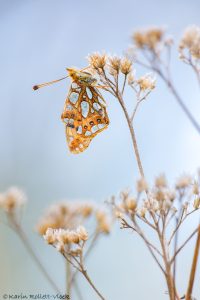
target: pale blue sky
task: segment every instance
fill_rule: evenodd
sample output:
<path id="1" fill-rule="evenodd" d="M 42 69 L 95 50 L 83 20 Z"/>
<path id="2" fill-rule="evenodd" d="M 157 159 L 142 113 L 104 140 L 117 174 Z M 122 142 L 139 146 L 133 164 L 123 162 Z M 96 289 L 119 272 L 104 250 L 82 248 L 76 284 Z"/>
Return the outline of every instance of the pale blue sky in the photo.
<path id="1" fill-rule="evenodd" d="M 86 56 L 96 50 L 120 54 L 130 45 L 131 30 L 150 25 L 158 25 L 167 26 L 170 32 L 175 35 L 175 42 L 179 39 L 184 28 L 191 24 L 199 24 L 200 1 L 166 1 L 130 0 L 74 1 L 30 0 L 22 1 L 0 0 L 1 67 L 0 72 L 1 89 L 0 148 L 0 185 L 1 191 L 11 185 L 18 185 L 26 191 L 30 199 L 25 218 L 28 233 L 41 257 L 48 266 L 60 286 L 64 287 L 62 262 L 57 254 L 36 237 L 32 230 L 43 209 L 54 201 L 64 198 L 69 199 L 90 199 L 100 201 L 128 186 L 133 188 L 134 180 L 139 176 L 132 152 L 129 133 L 119 105 L 112 97 L 105 95 L 110 119 L 110 127 L 94 139 L 86 152 L 78 156 L 70 155 L 66 145 L 64 130 L 60 117 L 69 85 L 69 80 L 33 93 L 32 88 L 34 84 L 55 79 L 65 75 L 65 68 L 72 66 L 83 67 L 87 65 Z M 158 87 L 140 109 L 135 121 L 135 128 L 147 179 L 151 182 L 156 174 L 163 172 L 172 180 L 185 171 L 193 173 L 200 164 L 200 138 L 187 120 L 162 82 L 158 81 Z M 111 238 L 101 242 L 95 255 L 90 259 L 89 266 L 97 282 L 109 300 L 127 298 L 146 299 L 149 294 L 156 299 L 166 299 L 164 283 L 161 277 L 141 242 L 116 228 Z M 26 252 L 12 233 L 1 226 L 0 233 L 1 252 L 0 257 L 0 269 L 4 268 L 5 274 L 0 274 L 0 291 L 47 291 L 49 286 L 32 263 Z M 175 81 L 181 94 L 197 118 L 200 119 L 199 108 L 200 93 L 193 73 L 178 60 L 178 53 L 174 49 L 172 66 Z M 83 287 L 87 300 L 96 299 L 84 282 Z M 134 101 L 131 92 L 127 92 L 127 101 Z M 27 284 L 27 268 L 31 283 Z M 137 68 L 137 74 L 142 74 L 141 69 Z M 186 255 L 184 259 L 186 265 L 188 261 Z"/>

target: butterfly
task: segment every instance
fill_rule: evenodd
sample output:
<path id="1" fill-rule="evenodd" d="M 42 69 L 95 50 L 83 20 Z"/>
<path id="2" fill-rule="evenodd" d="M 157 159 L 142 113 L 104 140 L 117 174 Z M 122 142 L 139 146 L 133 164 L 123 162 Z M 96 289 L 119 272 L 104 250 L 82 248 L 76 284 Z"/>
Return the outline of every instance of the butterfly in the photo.
<path id="1" fill-rule="evenodd" d="M 61 118 L 65 126 L 66 138 L 67 142 L 70 152 L 74 154 L 78 154 L 86 150 L 90 144 L 93 138 L 99 133 L 107 128 L 109 124 L 109 120 L 106 109 L 106 103 L 98 88 L 102 86 L 97 86 L 97 79 L 90 73 L 82 70 L 78 70 L 74 68 L 67 68 L 68 74 L 72 81 L 64 106 Z M 39 85 L 33 87 L 33 89 L 37 89 L 43 86 L 51 84 L 64 79 L 66 77 L 47 83 Z"/>

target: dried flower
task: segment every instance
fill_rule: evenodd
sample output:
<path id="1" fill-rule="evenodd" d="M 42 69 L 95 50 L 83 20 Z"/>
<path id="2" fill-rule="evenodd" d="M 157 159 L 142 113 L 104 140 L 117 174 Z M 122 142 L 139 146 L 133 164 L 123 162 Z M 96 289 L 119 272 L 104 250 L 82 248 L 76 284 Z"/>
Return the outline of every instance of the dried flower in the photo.
<path id="1" fill-rule="evenodd" d="M 179 177 L 177 181 L 176 182 L 176 186 L 175 184 L 176 189 L 183 189 L 189 186 L 190 184 L 191 186 L 192 180 L 191 176 L 187 175 L 182 175 L 184 176 Z"/>
<path id="2" fill-rule="evenodd" d="M 68 234 L 68 239 L 69 243 L 73 243 L 78 244 L 80 242 L 80 238 L 78 233 L 76 231 L 72 230 L 70 231 L 68 231 L 67 236 Z"/>
<path id="3" fill-rule="evenodd" d="M 130 73 L 131 71 L 132 66 L 132 62 L 127 58 L 126 57 L 122 59 L 121 62 L 120 71 L 124 74 L 126 75 Z"/>
<path id="4" fill-rule="evenodd" d="M 88 217 L 92 214 L 94 207 L 92 204 L 87 204 L 86 202 L 86 204 L 82 206 L 82 208 L 81 212 L 83 216 L 83 217 L 87 218 Z"/>
<path id="5" fill-rule="evenodd" d="M 61 243 L 57 243 L 55 246 L 56 250 L 61 253 L 64 253 L 65 251 L 65 245 Z"/>
<path id="6" fill-rule="evenodd" d="M 85 220 L 87 218 L 89 218 L 94 210 L 94 205 L 88 202 L 89 203 L 79 202 L 73 202 L 68 201 L 64 202 L 61 202 L 56 204 L 49 207 L 44 215 L 41 219 L 37 226 L 37 230 L 41 235 L 45 234 L 47 228 L 52 228 L 57 229 L 61 228 L 68 229 L 72 229 L 77 228 L 77 226 L 82 224 Z"/>
<path id="7" fill-rule="evenodd" d="M 169 188 L 166 192 L 165 190 L 166 198 L 169 199 L 172 203 L 176 197 L 176 192 L 173 190 L 169 190 Z"/>
<path id="8" fill-rule="evenodd" d="M 156 81 L 155 77 L 151 76 L 153 75 L 149 73 L 141 77 L 137 80 L 137 82 L 140 87 L 140 89 L 144 91 L 145 90 L 153 90 L 155 87 Z"/>
<path id="9" fill-rule="evenodd" d="M 44 238 L 48 244 L 54 244 L 56 240 L 54 233 L 54 230 L 52 228 L 48 228 L 44 236 Z"/>
<path id="10" fill-rule="evenodd" d="M 112 56 L 114 57 L 109 57 L 109 68 L 110 74 L 114 75 L 119 73 L 120 68 L 121 64 L 121 58 L 120 58 L 116 56 Z"/>
<path id="11" fill-rule="evenodd" d="M 0 208 L 2 208 L 5 212 L 10 213 L 11 213 L 18 208 L 20 208 L 24 205 L 26 201 L 26 197 L 23 191 L 16 187 L 11 187 L 4 193 L 0 194 Z"/>
<path id="12" fill-rule="evenodd" d="M 139 179 L 136 183 L 136 188 L 138 193 L 140 193 L 147 190 L 148 189 L 148 185 L 144 178 Z"/>
<path id="13" fill-rule="evenodd" d="M 159 189 L 160 190 L 156 190 L 156 192 L 154 194 L 155 199 L 158 201 L 164 201 L 166 196 L 165 192 L 163 190 Z"/>
<path id="14" fill-rule="evenodd" d="M 98 210 L 97 210 L 96 214 L 96 218 L 98 225 L 98 230 L 101 232 L 108 234 L 110 231 L 110 227 L 111 227 L 106 214 L 104 211 Z"/>
<path id="15" fill-rule="evenodd" d="M 148 211 L 157 212 L 159 209 L 159 205 L 158 201 L 153 198 L 148 197 L 150 198 L 144 201 L 144 209 L 145 207 Z"/>
<path id="16" fill-rule="evenodd" d="M 55 230 L 54 233 L 56 240 L 61 243 L 64 244 L 70 243 L 69 236 L 69 231 L 64 229 L 58 228 L 60 229 Z"/>
<path id="17" fill-rule="evenodd" d="M 85 241 L 88 239 L 88 234 L 86 230 L 83 226 L 79 226 L 77 229 L 77 233 L 79 237 L 80 240 Z"/>
<path id="18" fill-rule="evenodd" d="M 88 58 L 89 63 L 92 68 L 97 69 L 102 69 L 104 68 L 106 64 L 107 56 L 104 52 L 104 54 L 101 54 L 97 52 L 94 53 L 89 55 Z"/>
<path id="19" fill-rule="evenodd" d="M 127 198 L 125 201 L 124 205 L 126 210 L 133 212 L 136 210 L 137 206 L 137 202 L 135 198 Z"/>
<path id="20" fill-rule="evenodd" d="M 72 230 L 64 229 L 61 228 L 57 229 L 48 228 L 46 232 L 43 236 L 47 243 L 55 246 L 58 251 L 61 252 L 65 252 L 66 249 L 68 249 L 70 248 L 66 246 L 72 244 L 78 244 L 82 241 L 86 241 L 88 239 L 88 235 L 86 230 L 83 226 L 79 226 L 76 230 Z"/>
<path id="21" fill-rule="evenodd" d="M 141 207 L 139 211 L 138 211 L 140 216 L 143 218 L 145 218 L 146 212 L 147 214 L 147 208 L 143 207 L 142 208 Z"/>
<path id="22" fill-rule="evenodd" d="M 135 31 L 132 37 L 134 42 L 138 48 L 144 48 L 146 47 L 154 50 L 162 40 L 163 38 L 164 33 L 163 29 L 157 28 L 151 28 L 144 30 Z"/>
<path id="23" fill-rule="evenodd" d="M 134 84 L 136 79 L 135 76 L 135 72 L 130 72 L 128 75 L 127 80 L 128 78 L 128 83 L 129 85 L 133 85 Z"/>
<path id="24" fill-rule="evenodd" d="M 193 45 L 194 41 L 198 40 L 200 36 L 200 28 L 198 26 L 194 25 L 187 27 L 184 32 L 183 35 L 182 40 L 181 38 L 180 45 L 178 45 L 182 48 L 188 48 L 190 49 Z"/>
<path id="25" fill-rule="evenodd" d="M 192 56 L 196 59 L 200 59 L 200 27 L 194 25 L 187 27 L 179 44 L 180 59 L 184 59 L 186 58 L 184 53 L 183 51 L 184 49 L 188 49 L 188 50 Z"/>
<path id="26" fill-rule="evenodd" d="M 163 188 L 167 186 L 167 183 L 166 178 L 164 174 L 159 175 L 161 176 L 156 177 L 155 182 L 155 186 L 158 188 Z"/>
<path id="27" fill-rule="evenodd" d="M 115 217 L 121 219 L 119 218 L 123 218 L 123 213 L 119 210 L 117 209 L 113 212 L 115 213 Z"/>
<path id="28" fill-rule="evenodd" d="M 196 182 L 194 182 L 193 188 L 193 192 L 195 195 L 199 195 L 200 192 L 198 183 Z"/>
<path id="29" fill-rule="evenodd" d="M 200 198 L 199 197 L 195 199 L 193 205 L 195 209 L 199 209 L 200 207 Z"/>

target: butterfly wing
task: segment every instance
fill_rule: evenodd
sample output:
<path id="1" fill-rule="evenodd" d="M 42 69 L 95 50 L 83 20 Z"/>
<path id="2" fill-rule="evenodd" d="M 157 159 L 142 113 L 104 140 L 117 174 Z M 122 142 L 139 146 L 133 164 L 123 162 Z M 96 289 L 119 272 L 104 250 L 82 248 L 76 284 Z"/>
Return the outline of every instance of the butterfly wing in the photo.
<path id="1" fill-rule="evenodd" d="M 96 88 L 92 86 L 83 86 L 73 82 L 70 88 L 65 104 L 63 112 L 61 117 L 66 126 L 66 136 L 70 151 L 73 153 L 79 153 L 84 151 L 89 145 L 92 139 L 99 133 L 108 127 L 109 123 L 109 119 L 106 110 L 106 105 L 104 100 L 102 96 Z"/>
<path id="2" fill-rule="evenodd" d="M 77 133 L 75 128 L 71 128 L 67 126 L 66 127 L 66 138 L 67 142 L 70 152 L 74 154 L 78 154 L 82 152 L 87 149 L 92 139 L 90 138 L 83 138 L 79 135 Z"/>

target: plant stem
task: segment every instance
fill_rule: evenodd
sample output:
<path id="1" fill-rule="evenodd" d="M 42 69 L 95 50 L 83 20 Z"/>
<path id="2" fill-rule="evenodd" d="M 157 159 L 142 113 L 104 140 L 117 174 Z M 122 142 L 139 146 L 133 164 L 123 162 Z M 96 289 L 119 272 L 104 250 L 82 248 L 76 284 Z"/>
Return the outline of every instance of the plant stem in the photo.
<path id="1" fill-rule="evenodd" d="M 90 285 L 94 290 L 100 298 L 100 299 L 105 300 L 105 299 L 97 289 L 91 280 L 86 271 L 86 269 L 85 271 L 83 268 L 82 273 Z"/>
<path id="2" fill-rule="evenodd" d="M 187 116 L 190 121 L 196 129 L 200 135 L 200 126 L 191 113 L 185 104 L 176 90 L 171 80 L 167 79 L 165 75 L 157 68 L 153 68 L 160 76 L 168 86 L 168 88 L 169 88 L 176 99 L 181 108 Z"/>
<path id="3" fill-rule="evenodd" d="M 10 216 L 9 220 L 13 226 L 14 230 L 21 240 L 23 244 L 36 264 L 48 281 L 55 291 L 61 294 L 60 290 L 59 289 L 51 278 L 46 270 L 33 250 L 31 245 L 30 245 L 29 241 L 21 227 L 12 216 L 11 218 Z"/>
<path id="4" fill-rule="evenodd" d="M 169 261 L 166 249 L 165 236 L 164 228 L 163 227 L 163 231 L 162 235 L 158 227 L 157 233 L 158 231 L 158 235 L 160 242 L 163 254 L 163 258 L 165 266 L 165 276 L 168 288 L 169 296 L 170 296 L 170 300 L 175 300 L 175 294 L 174 281 L 172 277 L 171 270 L 171 268 L 170 261 Z"/>
<path id="5" fill-rule="evenodd" d="M 71 297 L 71 268 L 70 264 L 66 259 L 66 294 L 70 296 L 68 297 Z"/>
<path id="6" fill-rule="evenodd" d="M 100 232 L 97 231 L 94 235 L 94 236 L 90 245 L 88 249 L 87 250 L 86 254 L 84 256 L 84 261 L 86 260 L 93 248 L 94 247 L 97 240 L 99 236 Z M 70 281 L 70 285 L 72 285 L 74 283 L 76 275 L 78 274 L 78 270 L 75 270 L 74 274 L 71 276 Z"/>
<path id="7" fill-rule="evenodd" d="M 196 228 L 192 233 L 185 241 L 177 250 L 174 254 L 173 257 L 172 257 L 170 262 L 173 263 L 173 262 L 178 254 L 185 246 L 191 239 L 198 231 L 198 228 Z"/>
<path id="8" fill-rule="evenodd" d="M 195 247 L 193 259 L 191 269 L 189 280 L 189 282 L 187 290 L 185 299 L 187 300 L 191 300 L 192 298 L 192 293 L 194 282 L 196 271 L 197 264 L 198 260 L 200 245 L 200 225 L 199 225 L 197 238 Z"/>
<path id="9" fill-rule="evenodd" d="M 121 96 L 118 93 L 118 97 L 117 97 L 125 115 L 131 135 L 134 151 L 136 158 L 137 163 L 141 178 L 145 178 L 144 172 L 140 156 L 137 143 L 135 132 L 130 118 L 129 119 L 129 115 L 124 103 L 124 102 Z"/>

